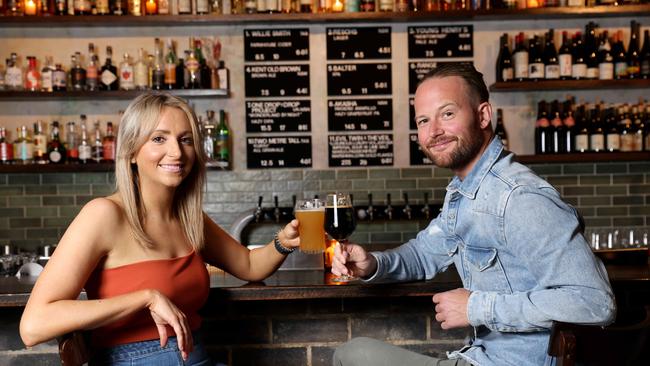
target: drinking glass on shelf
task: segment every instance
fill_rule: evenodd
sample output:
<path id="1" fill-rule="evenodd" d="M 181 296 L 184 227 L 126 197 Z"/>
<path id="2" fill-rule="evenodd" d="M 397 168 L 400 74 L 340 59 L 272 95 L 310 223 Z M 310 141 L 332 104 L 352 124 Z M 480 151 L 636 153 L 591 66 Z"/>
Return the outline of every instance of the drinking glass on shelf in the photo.
<path id="1" fill-rule="evenodd" d="M 342 251 L 349 237 L 354 231 L 356 227 L 356 223 L 355 214 L 350 195 L 343 193 L 334 193 L 327 195 L 325 206 L 325 231 L 334 239 L 338 242 Z M 336 282 L 345 282 L 355 280 L 355 277 L 347 275 L 342 275 L 332 279 Z"/>
<path id="2" fill-rule="evenodd" d="M 314 254 L 324 252 L 326 240 L 324 228 L 325 208 L 324 201 L 317 199 L 302 199 L 297 201 L 294 210 L 294 214 L 300 223 L 299 228 L 299 234 L 301 242 L 300 247 L 300 251 Z"/>

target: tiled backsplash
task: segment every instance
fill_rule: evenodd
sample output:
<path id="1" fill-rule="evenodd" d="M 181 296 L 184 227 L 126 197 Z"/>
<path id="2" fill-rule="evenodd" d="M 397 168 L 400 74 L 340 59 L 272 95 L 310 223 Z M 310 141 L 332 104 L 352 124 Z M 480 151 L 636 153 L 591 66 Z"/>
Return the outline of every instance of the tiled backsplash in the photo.
<path id="1" fill-rule="evenodd" d="M 449 170 L 429 167 L 412 168 L 380 168 L 319 170 L 299 169 L 231 172 L 209 171 L 204 210 L 226 230 L 241 214 L 250 212 L 257 206 L 258 196 L 263 196 L 263 207 L 273 207 L 273 196 L 278 196 L 280 206 L 292 206 L 292 195 L 310 197 L 337 190 L 353 193 L 357 207 L 366 206 L 368 193 L 373 193 L 373 204 L 383 204 L 387 194 L 391 194 L 393 204 L 402 204 L 403 193 L 408 193 L 411 204 L 422 204 L 425 191 L 429 193 L 432 203 L 441 203 L 445 193 L 445 188 L 452 176 Z M 32 250 L 41 245 L 56 243 L 81 207 L 92 198 L 109 194 L 113 191 L 113 173 L 31 173 L 0 175 L 0 243 Z M 629 227 L 650 226 L 650 162 L 617 162 L 609 163 L 535 164 L 530 167 L 555 186 L 567 201 L 576 206 L 583 216 L 588 227 Z M 422 221 L 397 220 L 389 222 L 360 223 L 353 239 L 358 242 L 376 245 L 406 241 L 428 224 Z M 247 231 L 247 240 L 252 243 L 268 241 L 278 225 L 271 223 L 256 226 Z"/>

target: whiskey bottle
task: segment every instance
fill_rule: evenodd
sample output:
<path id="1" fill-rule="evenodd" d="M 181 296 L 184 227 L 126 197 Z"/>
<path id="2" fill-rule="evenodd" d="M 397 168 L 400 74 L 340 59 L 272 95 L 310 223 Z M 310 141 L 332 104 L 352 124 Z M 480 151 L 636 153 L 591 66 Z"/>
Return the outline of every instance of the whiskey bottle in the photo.
<path id="1" fill-rule="evenodd" d="M 85 90 L 86 86 L 86 70 L 81 66 L 80 53 L 75 53 L 77 54 L 71 56 L 72 66 L 70 70 L 71 82 L 73 89 L 77 91 Z"/>
<path id="2" fill-rule="evenodd" d="M 103 150 L 102 137 L 99 119 L 94 124 L 94 136 L 93 143 L 91 149 L 92 160 L 97 163 L 101 162 L 103 158 Z"/>
<path id="3" fill-rule="evenodd" d="M 187 58 L 186 57 L 185 66 L 188 73 L 188 77 L 186 81 L 186 89 L 198 89 L 201 87 L 200 80 L 200 65 L 195 55 L 195 51 L 191 49 Z"/>
<path id="4" fill-rule="evenodd" d="M 52 75 L 53 85 L 53 91 L 67 91 L 67 77 L 66 73 L 61 64 L 56 64 Z"/>
<path id="5" fill-rule="evenodd" d="M 107 45 L 106 54 L 107 52 L 105 64 L 102 66 L 100 76 L 100 90 L 119 90 L 119 79 L 117 73 L 117 68 L 112 65 L 112 47 Z"/>
<path id="6" fill-rule="evenodd" d="M 41 122 L 40 120 L 34 123 L 34 133 L 33 137 L 34 147 L 34 161 L 38 164 L 44 164 L 49 162 L 47 155 L 47 138 L 43 130 L 42 120 Z"/>
<path id="7" fill-rule="evenodd" d="M 112 122 L 108 121 L 106 129 L 106 134 L 102 140 L 102 149 L 103 153 L 102 157 L 104 162 L 115 162 L 116 146 L 116 141 L 113 132 L 113 127 Z"/>
<path id="8" fill-rule="evenodd" d="M 76 163 L 79 158 L 79 151 L 78 147 L 79 143 L 79 138 L 76 131 L 76 127 L 75 122 L 69 121 L 66 125 L 66 133 L 65 137 L 66 143 L 66 153 L 67 161 L 71 163 Z"/>
<path id="9" fill-rule="evenodd" d="M 166 89 L 174 89 L 176 86 L 176 77 L 177 59 L 173 42 L 171 39 L 167 39 L 167 45 L 168 51 L 166 56 L 164 70 L 164 84 Z"/>
<path id="10" fill-rule="evenodd" d="M 52 124 L 51 134 L 51 138 L 48 144 L 47 155 L 50 163 L 61 164 L 65 162 L 66 156 L 66 150 L 63 144 L 60 139 L 59 132 L 59 125 L 58 121 L 53 121 Z"/>
<path id="11" fill-rule="evenodd" d="M 86 82 L 87 90 L 92 91 L 96 91 L 99 87 L 99 61 L 98 57 L 95 52 L 95 48 L 93 43 L 89 43 L 88 50 L 89 63 L 86 69 Z"/>
<path id="12" fill-rule="evenodd" d="M 55 68 L 52 64 L 52 56 L 46 56 L 46 60 L 44 65 L 41 71 L 41 91 L 49 92 L 53 92 L 53 72 Z"/>

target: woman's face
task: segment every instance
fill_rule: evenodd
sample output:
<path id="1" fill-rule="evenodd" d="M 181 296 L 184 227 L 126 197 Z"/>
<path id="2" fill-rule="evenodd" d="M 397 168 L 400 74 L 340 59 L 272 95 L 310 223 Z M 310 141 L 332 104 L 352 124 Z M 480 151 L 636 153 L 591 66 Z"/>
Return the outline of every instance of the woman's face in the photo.
<path id="1" fill-rule="evenodd" d="M 182 181 L 191 171 L 196 159 L 191 125 L 186 115 L 182 110 L 177 108 L 165 107 L 162 111 L 157 126 L 138 151 L 132 160 L 137 166 L 141 184 L 143 188 L 147 185 L 159 185 L 171 188 L 178 187 Z"/>

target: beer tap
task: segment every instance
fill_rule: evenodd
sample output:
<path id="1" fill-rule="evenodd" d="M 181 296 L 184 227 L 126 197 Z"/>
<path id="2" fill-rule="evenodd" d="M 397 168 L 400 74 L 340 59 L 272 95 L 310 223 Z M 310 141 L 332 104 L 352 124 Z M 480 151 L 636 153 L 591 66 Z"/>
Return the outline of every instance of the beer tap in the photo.
<path id="1" fill-rule="evenodd" d="M 366 210 L 369 221 L 373 221 L 374 217 L 374 213 L 376 209 L 373 206 L 372 197 L 372 193 L 369 193 L 368 196 L 368 205 L 367 210 Z"/>
<path id="2" fill-rule="evenodd" d="M 409 221 L 412 217 L 412 210 L 409 204 L 408 198 L 408 194 L 405 192 L 404 194 L 403 192 L 404 201 L 405 205 L 402 211 L 406 216 Z"/>
<path id="3" fill-rule="evenodd" d="M 258 204 L 257 207 L 254 212 L 254 218 L 256 223 L 259 223 L 263 216 L 262 206 L 263 196 L 259 196 L 258 200 Z"/>
<path id="4" fill-rule="evenodd" d="M 430 214 L 431 214 L 429 205 L 428 200 L 428 192 L 424 192 L 424 205 L 422 209 L 421 210 L 424 215 L 425 219 L 430 219 Z"/>
<path id="5" fill-rule="evenodd" d="M 281 214 L 278 202 L 278 196 L 274 196 L 274 209 L 273 213 L 275 220 L 276 223 L 279 223 L 280 221 Z"/>
<path id="6" fill-rule="evenodd" d="M 388 220 L 392 220 L 393 214 L 393 208 L 391 204 L 391 195 L 389 192 L 387 195 L 387 206 L 385 210 L 386 215 L 388 219 Z"/>

